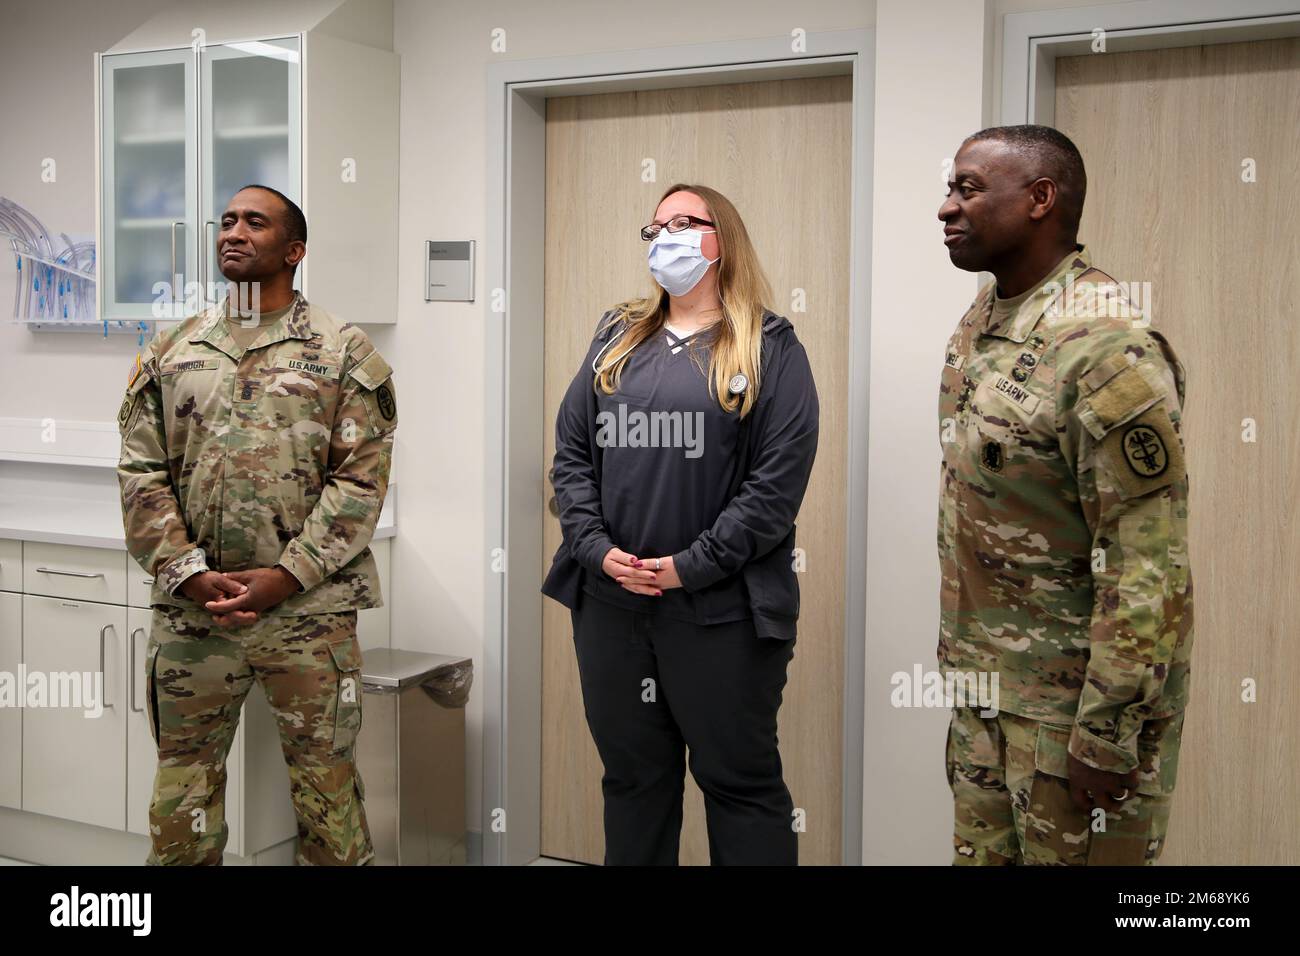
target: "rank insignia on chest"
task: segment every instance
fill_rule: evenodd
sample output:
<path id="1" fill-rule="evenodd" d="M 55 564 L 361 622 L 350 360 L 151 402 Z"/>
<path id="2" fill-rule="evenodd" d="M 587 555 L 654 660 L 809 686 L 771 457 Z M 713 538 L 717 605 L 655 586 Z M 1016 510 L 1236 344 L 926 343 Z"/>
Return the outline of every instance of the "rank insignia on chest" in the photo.
<path id="1" fill-rule="evenodd" d="M 233 400 L 236 404 L 255 404 L 261 398 L 261 382 L 254 378 L 237 378 L 235 385 Z"/>
<path id="2" fill-rule="evenodd" d="M 999 442 L 990 439 L 985 442 L 981 448 L 980 455 L 981 464 L 988 470 L 994 472 L 1001 472 L 1004 460 L 1002 448 Z"/>

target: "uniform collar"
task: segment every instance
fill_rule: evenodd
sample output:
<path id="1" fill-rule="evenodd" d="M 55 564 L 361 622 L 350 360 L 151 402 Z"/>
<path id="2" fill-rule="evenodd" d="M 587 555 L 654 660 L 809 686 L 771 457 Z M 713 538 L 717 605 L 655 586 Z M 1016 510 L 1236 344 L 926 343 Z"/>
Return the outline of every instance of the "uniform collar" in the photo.
<path id="1" fill-rule="evenodd" d="M 309 305 L 301 293 L 296 292 L 293 307 L 252 342 L 249 349 L 259 348 L 289 339 L 309 340 L 313 334 L 310 324 Z M 188 340 L 192 343 L 206 342 L 236 360 L 247 350 L 241 350 L 229 332 L 226 321 L 229 298 L 229 294 L 218 303 L 210 308 L 206 316 Z"/>
<path id="2" fill-rule="evenodd" d="M 992 314 L 996 285 L 990 282 L 987 299 L 983 304 L 983 316 L 980 324 L 982 334 L 1004 338 L 1017 343 L 1023 343 L 1036 326 L 1050 303 L 1058 295 L 1082 273 L 1092 267 L 1090 252 L 1086 246 L 1080 245 L 1062 260 L 1041 282 L 1037 291 L 1023 302 L 1018 309 L 993 324 Z"/>

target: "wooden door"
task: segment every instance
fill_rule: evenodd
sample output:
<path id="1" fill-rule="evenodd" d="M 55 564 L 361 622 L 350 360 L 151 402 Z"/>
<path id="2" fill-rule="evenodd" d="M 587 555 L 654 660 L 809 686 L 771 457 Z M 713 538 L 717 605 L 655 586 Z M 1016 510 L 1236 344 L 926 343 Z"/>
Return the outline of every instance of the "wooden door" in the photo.
<path id="1" fill-rule="evenodd" d="M 806 811 L 807 829 L 800 836 L 800 862 L 832 865 L 841 859 L 844 582 L 851 137 L 851 80 L 842 76 L 557 98 L 548 101 L 547 122 L 545 305 L 545 456 L 538 469 L 548 472 L 554 451 L 554 425 L 557 406 L 584 355 L 600 313 L 626 298 L 647 294 L 653 287 L 638 229 L 649 221 L 663 190 L 676 181 L 716 187 L 738 207 L 773 286 L 775 299 L 768 307 L 790 319 L 811 360 L 821 406 L 819 447 L 810 485 L 798 519 L 799 546 L 808 553 L 807 571 L 801 575 L 802 616 L 778 726 L 784 773 L 796 807 Z M 586 725 L 567 610 L 546 599 L 543 632 L 542 758 L 542 854 L 577 861 L 603 860 L 601 764 Z M 681 856 L 683 864 L 708 863 L 702 796 L 687 774 Z M 547 511 L 542 569 L 544 573 L 561 538 L 559 521 Z M 807 311 L 793 309 L 800 296 Z"/>
<path id="2" fill-rule="evenodd" d="M 1078 144 L 1090 175 L 1080 240 L 1089 243 L 1095 263 L 1121 281 L 1150 282 L 1152 326 L 1166 334 L 1188 370 L 1185 431 L 1190 477 L 1190 544 L 1195 622 L 1191 694 L 1164 864 L 1295 864 L 1300 862 L 1300 747 L 1293 689 L 1300 683 L 1300 644 L 1293 633 L 1300 614 L 1300 527 L 1294 512 L 1300 493 L 1300 437 L 1293 423 L 1300 406 L 1300 334 L 1296 322 L 1300 275 L 1296 257 L 1300 201 L 1294 182 L 1300 148 L 1300 38 L 1064 58 L 1057 61 L 1056 125 Z M 1246 702 L 1248 682 L 1255 684 L 1255 702 Z"/>

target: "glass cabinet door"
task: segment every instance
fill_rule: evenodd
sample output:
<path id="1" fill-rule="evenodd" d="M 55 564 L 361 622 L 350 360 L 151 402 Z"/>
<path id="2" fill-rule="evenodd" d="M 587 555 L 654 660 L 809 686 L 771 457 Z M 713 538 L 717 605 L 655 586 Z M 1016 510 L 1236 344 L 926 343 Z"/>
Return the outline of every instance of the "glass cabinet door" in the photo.
<path id="1" fill-rule="evenodd" d="M 196 115 L 194 54 L 191 48 L 143 53 L 106 55 L 101 58 L 101 188 L 102 246 L 98 257 L 102 319 L 165 319 L 182 317 L 173 303 L 185 301 L 186 284 L 197 280 L 193 267 L 197 236 Z"/>
<path id="2" fill-rule="evenodd" d="M 199 236 L 203 273 L 203 286 L 211 301 L 219 301 L 224 292 L 220 285 L 225 282 L 216 253 L 216 238 L 222 214 L 233 195 L 243 186 L 257 184 L 273 187 L 301 205 L 300 38 L 290 38 L 208 45 L 200 51 L 202 151 L 200 174 L 201 231 Z"/>

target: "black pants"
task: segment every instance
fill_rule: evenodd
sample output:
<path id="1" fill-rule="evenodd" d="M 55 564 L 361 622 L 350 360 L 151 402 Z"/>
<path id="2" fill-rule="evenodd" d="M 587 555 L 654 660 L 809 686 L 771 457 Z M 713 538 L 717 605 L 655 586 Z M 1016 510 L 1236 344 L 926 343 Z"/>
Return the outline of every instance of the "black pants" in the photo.
<path id="1" fill-rule="evenodd" d="M 606 865 L 677 865 L 687 746 L 690 750 L 690 772 L 704 795 L 711 864 L 717 865 L 797 864 L 797 836 L 792 827 L 793 802 L 783 779 L 777 739 L 777 715 L 794 642 L 756 637 L 751 621 L 699 626 L 621 608 L 583 593 L 571 614 L 586 717 L 604 768 L 603 782 Z"/>

